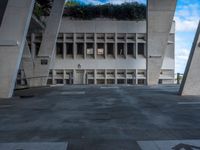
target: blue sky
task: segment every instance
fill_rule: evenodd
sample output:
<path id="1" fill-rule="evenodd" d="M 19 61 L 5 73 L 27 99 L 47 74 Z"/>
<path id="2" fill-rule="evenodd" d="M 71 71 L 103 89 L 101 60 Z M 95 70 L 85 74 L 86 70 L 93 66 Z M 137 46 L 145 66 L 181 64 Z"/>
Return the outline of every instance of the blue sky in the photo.
<path id="1" fill-rule="evenodd" d="M 176 72 L 183 73 L 186 65 L 187 61 L 191 48 L 194 37 L 198 24 L 200 17 L 200 0 L 178 0 L 177 5 L 175 16 L 174 18 L 176 22 L 176 44 L 175 48 L 176 64 L 175 63 Z M 108 3 L 119 4 L 125 2 L 132 2 L 137 1 L 142 3 L 146 3 L 146 0 L 77 0 L 84 3 L 101 4 Z"/>

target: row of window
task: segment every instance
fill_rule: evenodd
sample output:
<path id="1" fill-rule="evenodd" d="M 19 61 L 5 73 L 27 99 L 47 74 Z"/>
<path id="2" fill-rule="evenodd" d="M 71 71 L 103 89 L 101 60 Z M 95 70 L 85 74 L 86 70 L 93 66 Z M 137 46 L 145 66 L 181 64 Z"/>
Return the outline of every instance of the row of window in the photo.
<path id="1" fill-rule="evenodd" d="M 110 79 L 96 79 L 96 83 L 97 85 L 112 84 L 128 84 L 133 85 L 137 84 L 140 85 L 144 85 L 146 83 L 146 79 L 136 79 L 138 80 L 130 79 L 116 79 L 118 80 Z M 55 84 L 74 84 L 74 80 L 73 79 L 69 80 L 71 79 L 55 79 Z M 95 79 L 88 79 L 86 84 L 95 84 Z M 47 84 L 50 85 L 54 84 L 53 83 L 53 80 L 52 79 L 48 79 L 48 80 Z"/>
<path id="2" fill-rule="evenodd" d="M 123 33 L 118 33 L 117 32 L 116 37 L 115 37 L 115 33 L 85 33 L 86 34 L 82 33 L 77 33 L 75 34 L 71 33 L 63 34 L 65 33 L 60 33 L 58 36 L 58 41 L 62 41 L 64 40 L 68 41 L 73 40 L 92 40 L 94 41 L 96 37 L 96 40 L 108 40 L 115 41 L 115 38 L 118 40 L 124 40 L 122 41 L 128 40 L 135 41 L 137 38 L 137 40 L 146 41 L 146 34 L 140 33 L 137 34 L 133 33 L 127 33 L 129 34 Z"/>
<path id="3" fill-rule="evenodd" d="M 61 58 L 64 54 L 64 45 L 66 48 L 66 54 L 64 55 L 74 55 L 74 50 L 76 55 L 80 55 L 84 56 L 84 52 L 85 53 L 87 54 L 85 55 L 94 56 L 95 47 L 94 43 L 76 43 L 75 45 L 72 43 L 65 43 L 65 45 L 62 43 L 57 43 L 56 48 L 56 53 L 58 57 L 61 56 Z M 136 53 L 136 44 L 137 46 L 137 54 L 140 55 L 145 55 L 145 51 L 146 47 L 145 48 L 145 43 L 136 43 L 138 44 L 132 43 L 126 43 L 128 44 L 122 43 L 117 43 L 117 55 L 125 56 L 127 52 L 127 55 L 135 55 Z M 111 55 L 115 56 L 115 43 L 97 43 L 96 46 L 96 55 L 98 56 Z M 127 51 L 125 51 L 126 49 L 127 47 Z"/>

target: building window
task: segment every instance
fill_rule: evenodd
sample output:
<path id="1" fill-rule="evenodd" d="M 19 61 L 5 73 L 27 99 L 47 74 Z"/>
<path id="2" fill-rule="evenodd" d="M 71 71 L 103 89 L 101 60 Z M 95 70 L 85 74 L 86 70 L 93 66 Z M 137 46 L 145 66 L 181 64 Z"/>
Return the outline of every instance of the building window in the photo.
<path id="1" fill-rule="evenodd" d="M 97 84 L 105 84 L 105 80 L 103 79 L 97 79 Z"/>
<path id="2" fill-rule="evenodd" d="M 104 55 L 104 43 L 97 43 L 97 55 Z"/>
<path id="3" fill-rule="evenodd" d="M 124 55 L 124 43 L 118 43 L 117 45 L 117 49 L 118 55 Z"/>
<path id="4" fill-rule="evenodd" d="M 115 84 L 115 79 L 107 79 L 107 84 Z"/>
<path id="5" fill-rule="evenodd" d="M 145 53 L 145 44 L 143 43 L 138 43 L 138 55 L 144 55 Z"/>
<path id="6" fill-rule="evenodd" d="M 73 55 L 73 43 L 66 43 L 66 54 L 69 55 Z"/>
<path id="7" fill-rule="evenodd" d="M 114 43 L 107 43 L 107 55 L 114 55 Z"/>
<path id="8" fill-rule="evenodd" d="M 40 48 L 41 43 L 40 42 L 36 42 L 35 45 L 35 52 L 36 56 L 38 56 Z"/>
<path id="9" fill-rule="evenodd" d="M 83 55 L 84 53 L 84 43 L 77 43 L 77 55 Z"/>
<path id="10" fill-rule="evenodd" d="M 94 43 L 87 43 L 86 45 L 87 49 L 86 53 L 87 51 L 87 55 L 88 57 L 92 57 L 93 59 L 94 55 Z"/>
<path id="11" fill-rule="evenodd" d="M 62 57 L 63 55 L 63 43 L 57 43 L 56 46 L 56 54 L 58 57 Z"/>
<path id="12" fill-rule="evenodd" d="M 117 79 L 117 84 L 125 84 L 125 79 Z"/>
<path id="13" fill-rule="evenodd" d="M 53 83 L 52 79 L 48 79 L 47 81 L 47 85 L 52 85 Z"/>
<path id="14" fill-rule="evenodd" d="M 94 79 L 88 79 L 88 84 L 94 84 Z"/>
<path id="15" fill-rule="evenodd" d="M 127 46 L 127 54 L 129 55 L 133 55 L 134 53 L 134 44 L 132 43 L 128 43 Z"/>
<path id="16" fill-rule="evenodd" d="M 133 84 L 133 79 L 127 79 L 127 84 Z"/>
<path id="17" fill-rule="evenodd" d="M 138 79 L 138 85 L 144 85 L 145 83 L 145 79 Z"/>
<path id="18" fill-rule="evenodd" d="M 63 79 L 56 79 L 56 84 L 63 84 L 63 82 L 64 84 Z"/>

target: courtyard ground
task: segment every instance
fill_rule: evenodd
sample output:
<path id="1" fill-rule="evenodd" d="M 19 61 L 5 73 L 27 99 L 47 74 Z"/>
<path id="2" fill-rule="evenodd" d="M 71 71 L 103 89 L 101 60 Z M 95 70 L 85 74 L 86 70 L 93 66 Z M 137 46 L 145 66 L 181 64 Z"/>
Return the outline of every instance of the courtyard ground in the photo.
<path id="1" fill-rule="evenodd" d="M 15 96 L 11 99 L 0 99 L 0 150 L 10 150 L 6 146 L 18 144 L 26 145 L 27 144 L 50 143 L 55 144 L 60 142 L 62 147 L 65 142 L 67 146 L 67 150 L 155 150 L 159 149 L 164 150 L 182 150 L 200 149 L 200 97 L 188 96 L 182 96 L 177 95 L 179 86 L 175 85 L 143 86 L 77 86 L 72 86 L 28 89 L 15 92 Z M 65 150 L 62 148 L 56 150 Z"/>

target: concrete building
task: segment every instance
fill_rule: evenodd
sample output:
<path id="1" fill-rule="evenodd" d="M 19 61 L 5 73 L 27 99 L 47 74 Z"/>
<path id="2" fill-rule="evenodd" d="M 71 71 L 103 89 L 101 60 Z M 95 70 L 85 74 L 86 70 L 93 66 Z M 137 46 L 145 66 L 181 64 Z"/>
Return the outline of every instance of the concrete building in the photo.
<path id="1" fill-rule="evenodd" d="M 147 45 L 146 28 L 146 21 L 115 21 L 107 19 L 98 19 L 89 21 L 71 20 L 65 17 L 63 17 L 57 41 L 55 54 L 51 63 L 47 85 L 66 84 L 146 84 L 147 61 L 146 58 L 147 53 L 146 49 Z M 166 84 L 174 83 L 174 76 L 175 62 L 174 51 L 175 29 L 175 23 L 173 23 L 169 36 L 168 44 L 160 74 L 159 83 Z M 29 36 L 29 44 L 33 58 L 34 59 L 38 56 L 40 44 L 42 39 L 42 33 L 32 33 Z M 17 86 L 26 85 L 25 76 L 23 69 L 23 65 L 21 65 L 17 80 Z"/>

